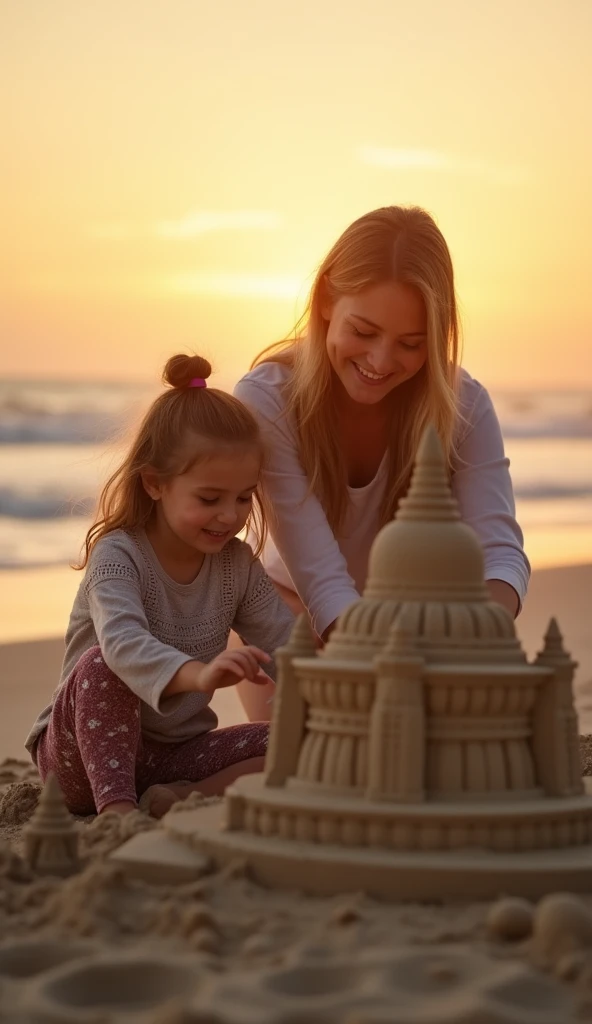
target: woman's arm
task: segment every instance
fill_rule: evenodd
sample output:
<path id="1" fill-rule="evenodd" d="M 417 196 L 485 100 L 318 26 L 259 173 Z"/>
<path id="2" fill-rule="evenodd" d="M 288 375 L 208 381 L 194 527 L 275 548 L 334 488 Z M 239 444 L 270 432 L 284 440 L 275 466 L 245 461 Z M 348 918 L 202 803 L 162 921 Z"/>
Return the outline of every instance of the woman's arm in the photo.
<path id="1" fill-rule="evenodd" d="M 280 388 L 261 384 L 249 378 L 245 378 L 236 385 L 235 393 L 256 415 L 267 445 L 268 453 L 264 475 L 264 483 L 273 511 L 274 520 L 270 525 L 270 531 L 280 556 L 284 562 L 300 598 L 310 614 L 313 627 L 320 636 L 346 607 L 360 597 L 318 498 L 310 493 L 308 480 L 299 461 L 295 435 L 286 415 Z"/>
<path id="2" fill-rule="evenodd" d="M 526 594 L 530 575 L 530 566 L 523 548 L 523 534 L 516 520 L 513 490 L 499 422 L 490 398 L 486 390 L 469 378 L 464 384 L 466 390 L 461 399 L 468 424 L 458 448 L 458 456 L 452 481 L 453 492 L 458 501 L 463 520 L 475 530 L 483 547 L 486 579 L 493 599 L 505 606 L 513 615 L 517 614 Z"/>

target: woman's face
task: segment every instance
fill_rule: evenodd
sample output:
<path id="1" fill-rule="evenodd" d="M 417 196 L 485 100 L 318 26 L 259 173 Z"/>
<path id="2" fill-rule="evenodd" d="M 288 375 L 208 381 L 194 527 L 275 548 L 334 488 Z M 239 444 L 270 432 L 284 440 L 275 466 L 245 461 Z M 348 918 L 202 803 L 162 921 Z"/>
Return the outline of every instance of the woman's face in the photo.
<path id="1" fill-rule="evenodd" d="M 420 293 L 415 287 L 403 283 L 388 282 L 371 286 L 356 294 L 340 296 L 335 302 L 322 308 L 322 314 L 329 322 L 326 343 L 328 356 L 334 371 L 351 399 L 360 404 L 375 405 L 397 386 L 414 376 L 425 363 L 427 356 L 427 320 L 425 306 Z"/>

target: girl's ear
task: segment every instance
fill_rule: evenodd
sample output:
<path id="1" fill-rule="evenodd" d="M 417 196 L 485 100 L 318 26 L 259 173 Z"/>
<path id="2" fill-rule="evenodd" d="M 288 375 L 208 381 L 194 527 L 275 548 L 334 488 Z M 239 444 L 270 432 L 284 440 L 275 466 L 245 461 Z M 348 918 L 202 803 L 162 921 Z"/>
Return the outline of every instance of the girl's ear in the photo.
<path id="1" fill-rule="evenodd" d="M 155 470 L 149 467 L 143 470 L 142 470 L 140 474 L 143 486 L 147 494 L 155 501 L 160 499 L 162 494 L 162 483 L 159 475 Z"/>

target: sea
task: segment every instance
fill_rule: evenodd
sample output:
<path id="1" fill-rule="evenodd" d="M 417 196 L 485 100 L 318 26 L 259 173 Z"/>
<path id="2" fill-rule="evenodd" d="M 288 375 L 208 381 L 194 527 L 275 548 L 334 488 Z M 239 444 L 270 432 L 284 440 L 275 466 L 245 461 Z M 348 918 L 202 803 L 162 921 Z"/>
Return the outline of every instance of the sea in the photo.
<path id="1" fill-rule="evenodd" d="M 101 484 L 117 465 L 127 441 L 154 394 L 154 389 L 144 384 L 101 382 L 67 382 L 0 379 L 0 569 L 18 569 L 65 565 L 77 561 Z M 526 548 L 535 566 L 592 561 L 592 390 L 491 390 L 511 464 L 519 520 L 526 536 Z"/>

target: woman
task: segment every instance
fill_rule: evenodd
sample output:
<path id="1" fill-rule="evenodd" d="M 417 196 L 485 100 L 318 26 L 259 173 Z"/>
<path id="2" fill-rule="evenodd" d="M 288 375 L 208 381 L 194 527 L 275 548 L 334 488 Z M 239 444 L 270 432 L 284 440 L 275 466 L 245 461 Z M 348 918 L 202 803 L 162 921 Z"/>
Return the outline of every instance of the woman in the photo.
<path id="1" fill-rule="evenodd" d="M 483 546 L 486 577 L 491 596 L 516 616 L 526 593 L 530 571 L 516 517 L 512 487 L 499 424 L 487 391 L 459 367 L 459 325 L 450 252 L 432 217 L 419 208 L 385 207 L 359 218 L 347 228 L 320 265 L 296 338 L 271 347 L 259 355 L 251 371 L 236 385 L 235 394 L 254 411 L 270 449 L 264 483 L 272 509 L 270 536 L 262 561 L 293 610 L 307 610 L 318 636 L 326 640 L 340 613 L 360 595 L 365 583 L 370 549 L 377 532 L 393 515 L 408 486 L 420 438 L 429 420 L 436 424 L 450 470 L 453 491 L 464 519 L 477 533 Z M 250 718 L 269 718 L 269 693 L 243 681 L 240 694 Z"/>

